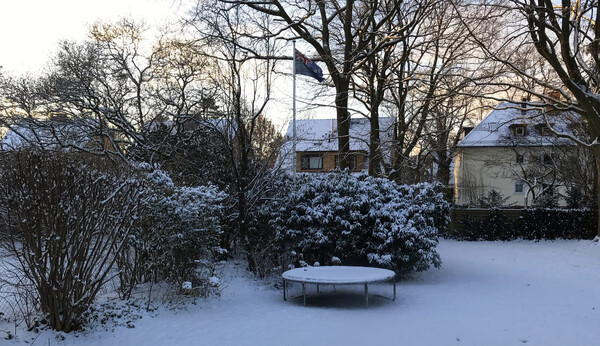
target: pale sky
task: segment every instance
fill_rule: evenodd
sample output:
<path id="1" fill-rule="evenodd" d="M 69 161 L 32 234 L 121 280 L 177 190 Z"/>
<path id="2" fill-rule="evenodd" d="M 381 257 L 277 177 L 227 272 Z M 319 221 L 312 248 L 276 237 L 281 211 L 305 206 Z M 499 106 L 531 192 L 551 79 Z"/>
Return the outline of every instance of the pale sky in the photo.
<path id="1" fill-rule="evenodd" d="M 189 5 L 192 1 L 170 0 L 2 0 L 0 6 L 0 65 L 6 71 L 11 73 L 38 72 L 49 59 L 50 55 L 56 50 L 58 42 L 65 39 L 72 40 L 85 40 L 89 25 L 100 19 L 107 20 L 115 20 L 125 16 L 130 16 L 136 19 L 143 19 L 151 26 L 163 24 L 183 14 L 185 7 Z"/>
<path id="2" fill-rule="evenodd" d="M 182 17 L 187 9 L 194 4 L 196 0 L 0 0 L 0 65 L 5 72 L 14 75 L 40 72 L 57 48 L 60 41 L 65 40 L 82 41 L 86 39 L 89 26 L 98 20 L 116 20 L 124 16 L 129 16 L 135 19 L 144 19 L 149 26 L 158 27 Z M 284 132 L 291 117 L 291 77 L 279 78 L 266 113 L 280 130 Z M 298 77 L 298 118 L 315 117 L 335 117 L 335 111 L 328 107 L 321 108 L 317 111 L 308 109 L 301 99 L 306 90 L 312 87 L 304 81 L 309 77 Z M 307 49 L 303 53 L 312 53 Z"/>

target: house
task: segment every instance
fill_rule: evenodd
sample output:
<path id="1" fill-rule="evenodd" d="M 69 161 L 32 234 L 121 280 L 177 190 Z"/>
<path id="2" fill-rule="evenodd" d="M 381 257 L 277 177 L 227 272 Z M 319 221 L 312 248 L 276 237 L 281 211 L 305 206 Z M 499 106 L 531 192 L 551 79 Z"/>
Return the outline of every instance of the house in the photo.
<path id="1" fill-rule="evenodd" d="M 481 123 L 468 131 L 458 145 L 452 168 L 454 195 L 454 202 L 458 205 L 476 205 L 478 200 L 492 191 L 499 192 L 501 196 L 507 198 L 506 205 L 526 207 L 531 206 L 542 197 L 553 199 L 557 205 L 566 205 L 566 197 L 578 182 L 574 180 L 578 174 L 586 175 L 583 162 L 585 155 L 571 140 L 556 137 L 547 125 L 546 121 L 559 133 L 572 134 L 581 129 L 581 123 L 578 117 L 572 114 L 550 111 L 541 105 L 516 103 L 500 103 Z"/>
<path id="2" fill-rule="evenodd" d="M 4 151 L 21 149 L 27 147 L 32 147 L 46 150 L 50 150 L 74 148 L 92 152 L 97 152 L 106 150 L 116 152 L 115 147 L 108 137 L 99 135 L 98 127 L 98 122 L 92 119 L 87 118 L 83 119 L 73 119 L 65 117 L 56 117 L 49 119 L 45 119 L 25 118 L 10 126 L 4 135 L 0 140 L 0 151 Z"/>
<path id="3" fill-rule="evenodd" d="M 295 169 L 298 172 L 310 173 L 329 172 L 339 167 L 337 121 L 336 119 L 304 119 L 296 121 L 296 133 L 297 140 L 295 153 L 292 152 L 293 124 L 290 122 L 280 154 L 281 165 L 287 171 L 291 172 Z M 363 118 L 351 118 L 349 133 L 350 138 L 351 170 L 353 172 L 367 172 L 369 163 L 369 149 L 370 127 L 369 119 Z M 380 151 L 385 161 L 389 161 L 390 149 L 394 126 L 394 118 L 388 117 L 379 118 L 380 136 L 381 142 Z"/>

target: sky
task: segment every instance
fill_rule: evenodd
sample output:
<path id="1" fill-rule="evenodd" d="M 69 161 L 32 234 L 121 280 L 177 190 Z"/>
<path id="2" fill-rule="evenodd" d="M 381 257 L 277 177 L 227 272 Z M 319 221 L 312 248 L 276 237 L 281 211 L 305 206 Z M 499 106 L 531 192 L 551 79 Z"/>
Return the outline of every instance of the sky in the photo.
<path id="1" fill-rule="evenodd" d="M 182 17 L 195 0 L 3 0 L 0 6 L 0 65 L 5 72 L 12 75 L 17 75 L 29 73 L 40 73 L 58 47 L 59 42 L 65 40 L 84 41 L 87 36 L 89 26 L 99 20 L 114 21 L 125 16 L 143 20 L 151 27 L 158 27 Z M 265 112 L 280 131 L 284 133 L 291 118 L 291 79 L 287 77 L 279 78 L 274 88 L 270 103 Z M 299 76 L 298 81 L 298 118 L 323 117 L 335 117 L 335 111 L 330 107 L 309 108 L 307 102 L 301 99 L 314 83 L 306 82 L 311 78 Z M 304 53 L 312 53 L 308 48 Z"/>
<path id="2" fill-rule="evenodd" d="M 58 42 L 65 40 L 85 40 L 89 26 L 99 19 L 108 20 L 116 20 L 124 16 L 130 16 L 136 19 L 143 19 L 150 25 L 161 25 L 184 13 L 184 8 L 191 1 L 169 0 L 4 0 L 0 6 L 0 64 L 6 72 L 21 74 L 29 72 L 34 73 L 42 69 L 58 46 Z"/>

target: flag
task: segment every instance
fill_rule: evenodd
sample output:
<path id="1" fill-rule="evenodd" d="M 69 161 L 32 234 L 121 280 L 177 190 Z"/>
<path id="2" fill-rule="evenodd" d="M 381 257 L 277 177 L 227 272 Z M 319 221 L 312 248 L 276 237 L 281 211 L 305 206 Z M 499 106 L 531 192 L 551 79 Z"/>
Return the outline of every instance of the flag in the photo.
<path id="1" fill-rule="evenodd" d="M 324 81 L 322 69 L 314 62 L 309 59 L 303 54 L 297 50 L 295 50 L 295 70 L 297 74 L 309 76 L 315 78 L 320 82 Z"/>

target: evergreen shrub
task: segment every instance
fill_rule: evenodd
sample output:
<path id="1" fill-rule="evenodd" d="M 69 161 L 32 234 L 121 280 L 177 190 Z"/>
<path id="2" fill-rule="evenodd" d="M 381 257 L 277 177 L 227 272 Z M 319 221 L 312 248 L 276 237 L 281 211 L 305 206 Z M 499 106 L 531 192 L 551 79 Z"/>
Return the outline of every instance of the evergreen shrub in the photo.
<path id="1" fill-rule="evenodd" d="M 485 240 L 489 241 L 523 239 L 529 240 L 576 239 L 592 239 L 596 234 L 596 211 L 588 209 L 574 209 L 540 208 L 523 209 L 520 216 L 514 220 L 509 220 L 502 209 L 492 208 L 484 220 L 476 220 L 463 213 L 460 221 L 461 227 L 444 234 L 445 237 L 471 241 Z"/>
<path id="2" fill-rule="evenodd" d="M 347 172 L 337 172 L 324 175 L 308 175 L 299 177 L 295 183 L 290 183 L 280 191 L 280 196 L 269 200 L 257 215 L 252 231 L 266 239 L 270 233 L 274 240 L 271 245 L 278 255 L 280 264 L 295 260 L 297 265 L 319 263 L 323 265 L 331 265 L 335 256 L 343 265 L 358 265 L 382 267 L 394 270 L 398 275 L 403 276 L 413 272 L 427 270 L 430 266 L 439 267 L 441 263 L 440 257 L 435 248 L 438 243 L 438 231 L 447 227 L 449 208 L 443 197 L 441 185 L 425 183 L 401 186 L 386 179 L 352 175 Z"/>

